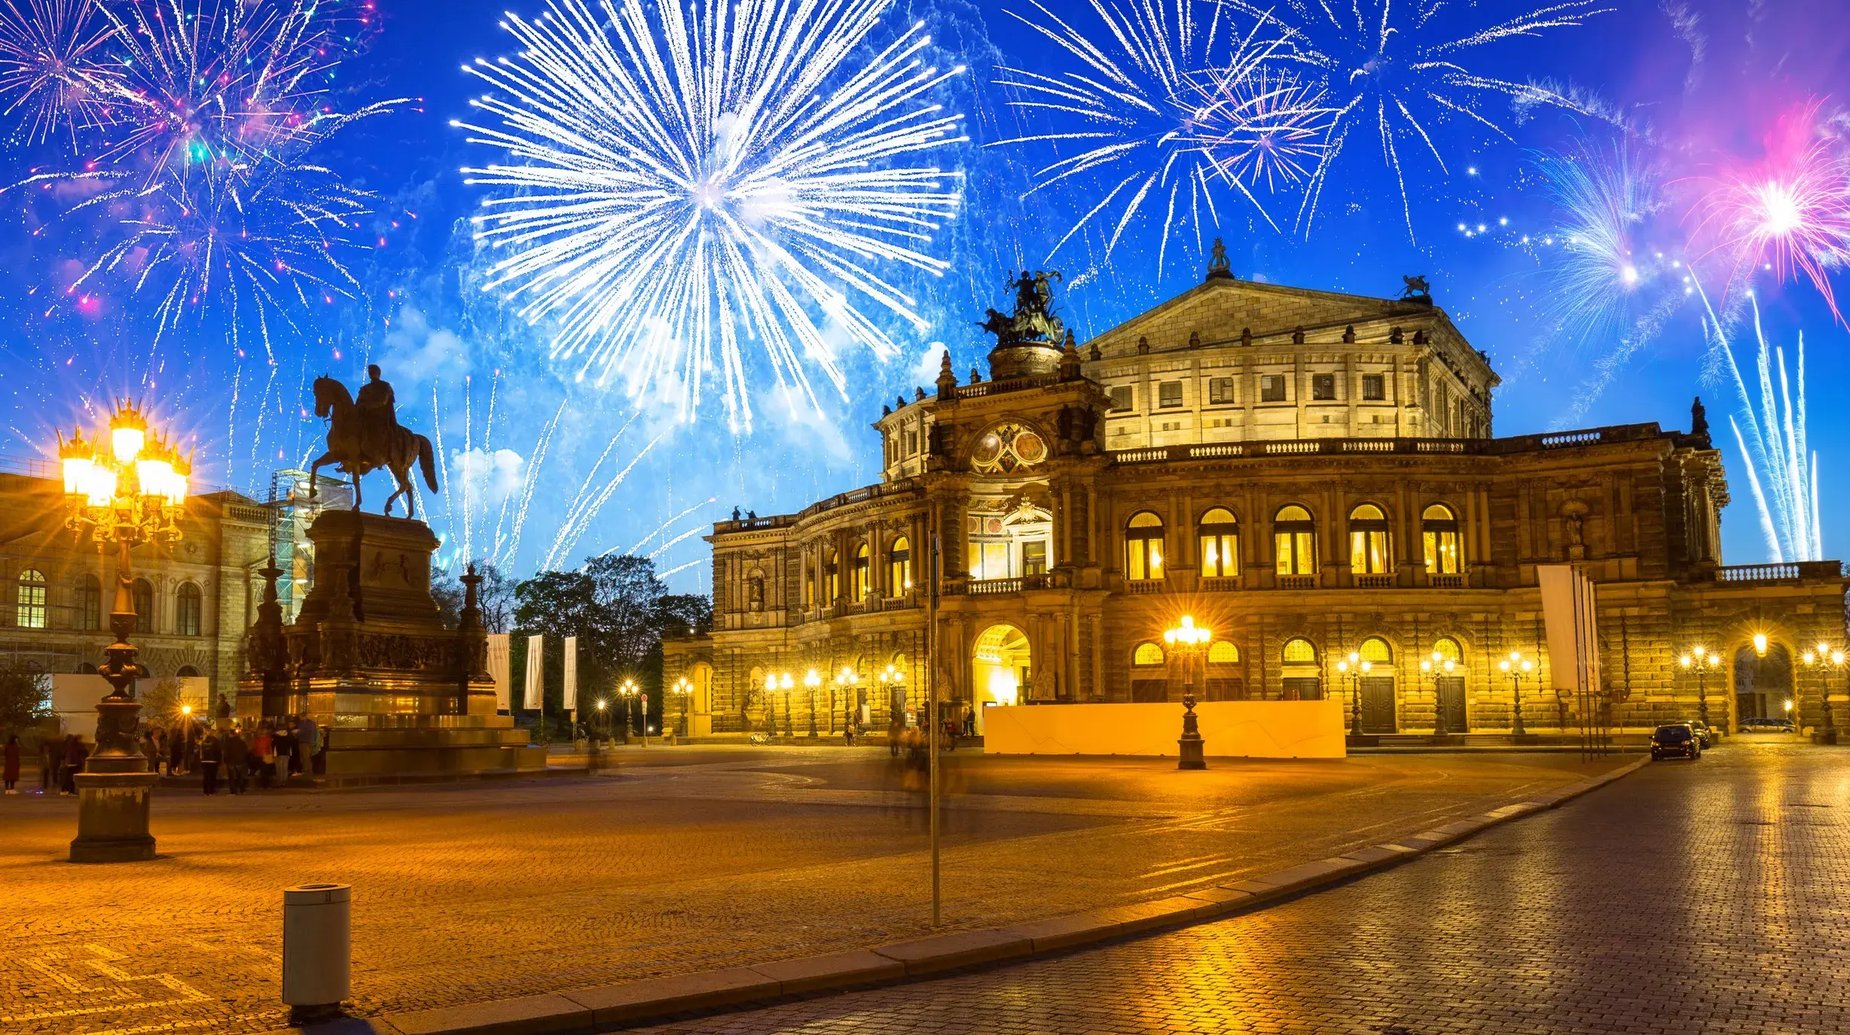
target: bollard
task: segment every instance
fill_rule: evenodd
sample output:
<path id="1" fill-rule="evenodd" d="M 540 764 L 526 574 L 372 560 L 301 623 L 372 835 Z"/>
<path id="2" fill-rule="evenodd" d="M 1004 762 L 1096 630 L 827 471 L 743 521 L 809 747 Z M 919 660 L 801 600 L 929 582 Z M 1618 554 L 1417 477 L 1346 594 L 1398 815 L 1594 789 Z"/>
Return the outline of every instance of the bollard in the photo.
<path id="1" fill-rule="evenodd" d="M 350 994 L 350 885 L 319 883 L 284 889 L 282 1000 L 291 1007 L 291 1023 L 299 1023 L 340 1014 L 340 1005 Z"/>

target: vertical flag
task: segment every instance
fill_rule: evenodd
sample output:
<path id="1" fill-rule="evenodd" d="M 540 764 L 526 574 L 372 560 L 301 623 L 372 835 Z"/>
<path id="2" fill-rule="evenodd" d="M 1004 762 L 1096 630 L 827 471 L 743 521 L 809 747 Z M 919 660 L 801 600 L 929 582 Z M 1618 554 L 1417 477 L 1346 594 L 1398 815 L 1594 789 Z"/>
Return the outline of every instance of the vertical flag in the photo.
<path id="1" fill-rule="evenodd" d="M 1540 590 L 1553 686 L 1556 690 L 1582 693 L 1600 692 L 1595 584 L 1575 567 L 1567 564 L 1547 564 L 1536 567 Z"/>
<path id="2" fill-rule="evenodd" d="M 563 706 L 569 718 L 576 709 L 577 689 L 577 636 L 569 636 L 564 639 L 563 672 Z"/>
<path id="3" fill-rule="evenodd" d="M 503 713 L 511 710 L 511 667 L 509 634 L 499 633 L 487 635 L 487 668 L 495 686 L 497 709 Z"/>
<path id="4" fill-rule="evenodd" d="M 523 708 L 537 710 L 543 708 L 543 635 L 535 634 L 527 638 Z"/>

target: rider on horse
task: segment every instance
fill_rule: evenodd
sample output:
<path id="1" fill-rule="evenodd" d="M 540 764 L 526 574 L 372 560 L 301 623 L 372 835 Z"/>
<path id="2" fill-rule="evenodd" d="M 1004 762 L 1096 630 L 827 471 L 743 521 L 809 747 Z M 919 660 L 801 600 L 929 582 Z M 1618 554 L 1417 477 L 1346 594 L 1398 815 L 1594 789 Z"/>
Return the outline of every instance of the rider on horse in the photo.
<path id="1" fill-rule="evenodd" d="M 390 383 L 382 379 L 380 366 L 372 364 L 367 367 L 368 382 L 360 387 L 355 402 L 360 412 L 360 435 L 363 454 L 368 457 L 380 456 L 384 452 L 390 430 L 397 426 L 395 411 L 395 394 Z"/>

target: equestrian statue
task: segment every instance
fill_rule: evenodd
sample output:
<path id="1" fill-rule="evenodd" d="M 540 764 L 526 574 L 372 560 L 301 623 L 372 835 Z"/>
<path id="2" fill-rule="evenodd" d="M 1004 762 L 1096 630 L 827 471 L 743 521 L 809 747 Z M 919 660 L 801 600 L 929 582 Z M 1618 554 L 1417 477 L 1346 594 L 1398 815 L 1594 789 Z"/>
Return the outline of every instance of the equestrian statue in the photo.
<path id="1" fill-rule="evenodd" d="M 368 365 L 368 380 L 355 399 L 341 382 L 324 374 L 312 383 L 316 416 L 328 420 L 327 451 L 311 463 L 309 498 L 315 498 L 318 468 L 331 463 L 352 478 L 355 511 L 361 508 L 361 476 L 380 468 L 391 470 L 398 488 L 385 502 L 384 513 L 389 516 L 394 502 L 401 496 L 406 499 L 407 517 L 415 518 L 415 498 L 410 470 L 416 462 L 431 493 L 439 492 L 430 440 L 398 424 L 395 414 L 395 398 L 391 384 L 383 380 L 378 365 Z"/>

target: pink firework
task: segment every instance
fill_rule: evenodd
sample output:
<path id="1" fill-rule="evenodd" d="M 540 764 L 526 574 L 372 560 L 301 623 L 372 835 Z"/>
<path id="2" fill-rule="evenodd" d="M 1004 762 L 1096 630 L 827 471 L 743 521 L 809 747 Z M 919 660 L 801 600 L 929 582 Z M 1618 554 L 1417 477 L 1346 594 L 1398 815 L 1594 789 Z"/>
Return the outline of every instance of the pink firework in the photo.
<path id="1" fill-rule="evenodd" d="M 1775 121 L 1766 138 L 1764 155 L 1759 160 L 1705 181 L 1691 213 L 1699 219 L 1693 237 L 1703 245 L 1699 256 L 1722 255 L 1731 266 L 1731 281 L 1743 280 L 1757 270 L 1768 270 L 1781 280 L 1802 271 L 1825 300 L 1836 318 L 1843 323 L 1830 282 L 1830 272 L 1850 260 L 1850 155 L 1843 140 L 1827 134 L 1818 117 L 1820 103 L 1812 102 Z"/>

